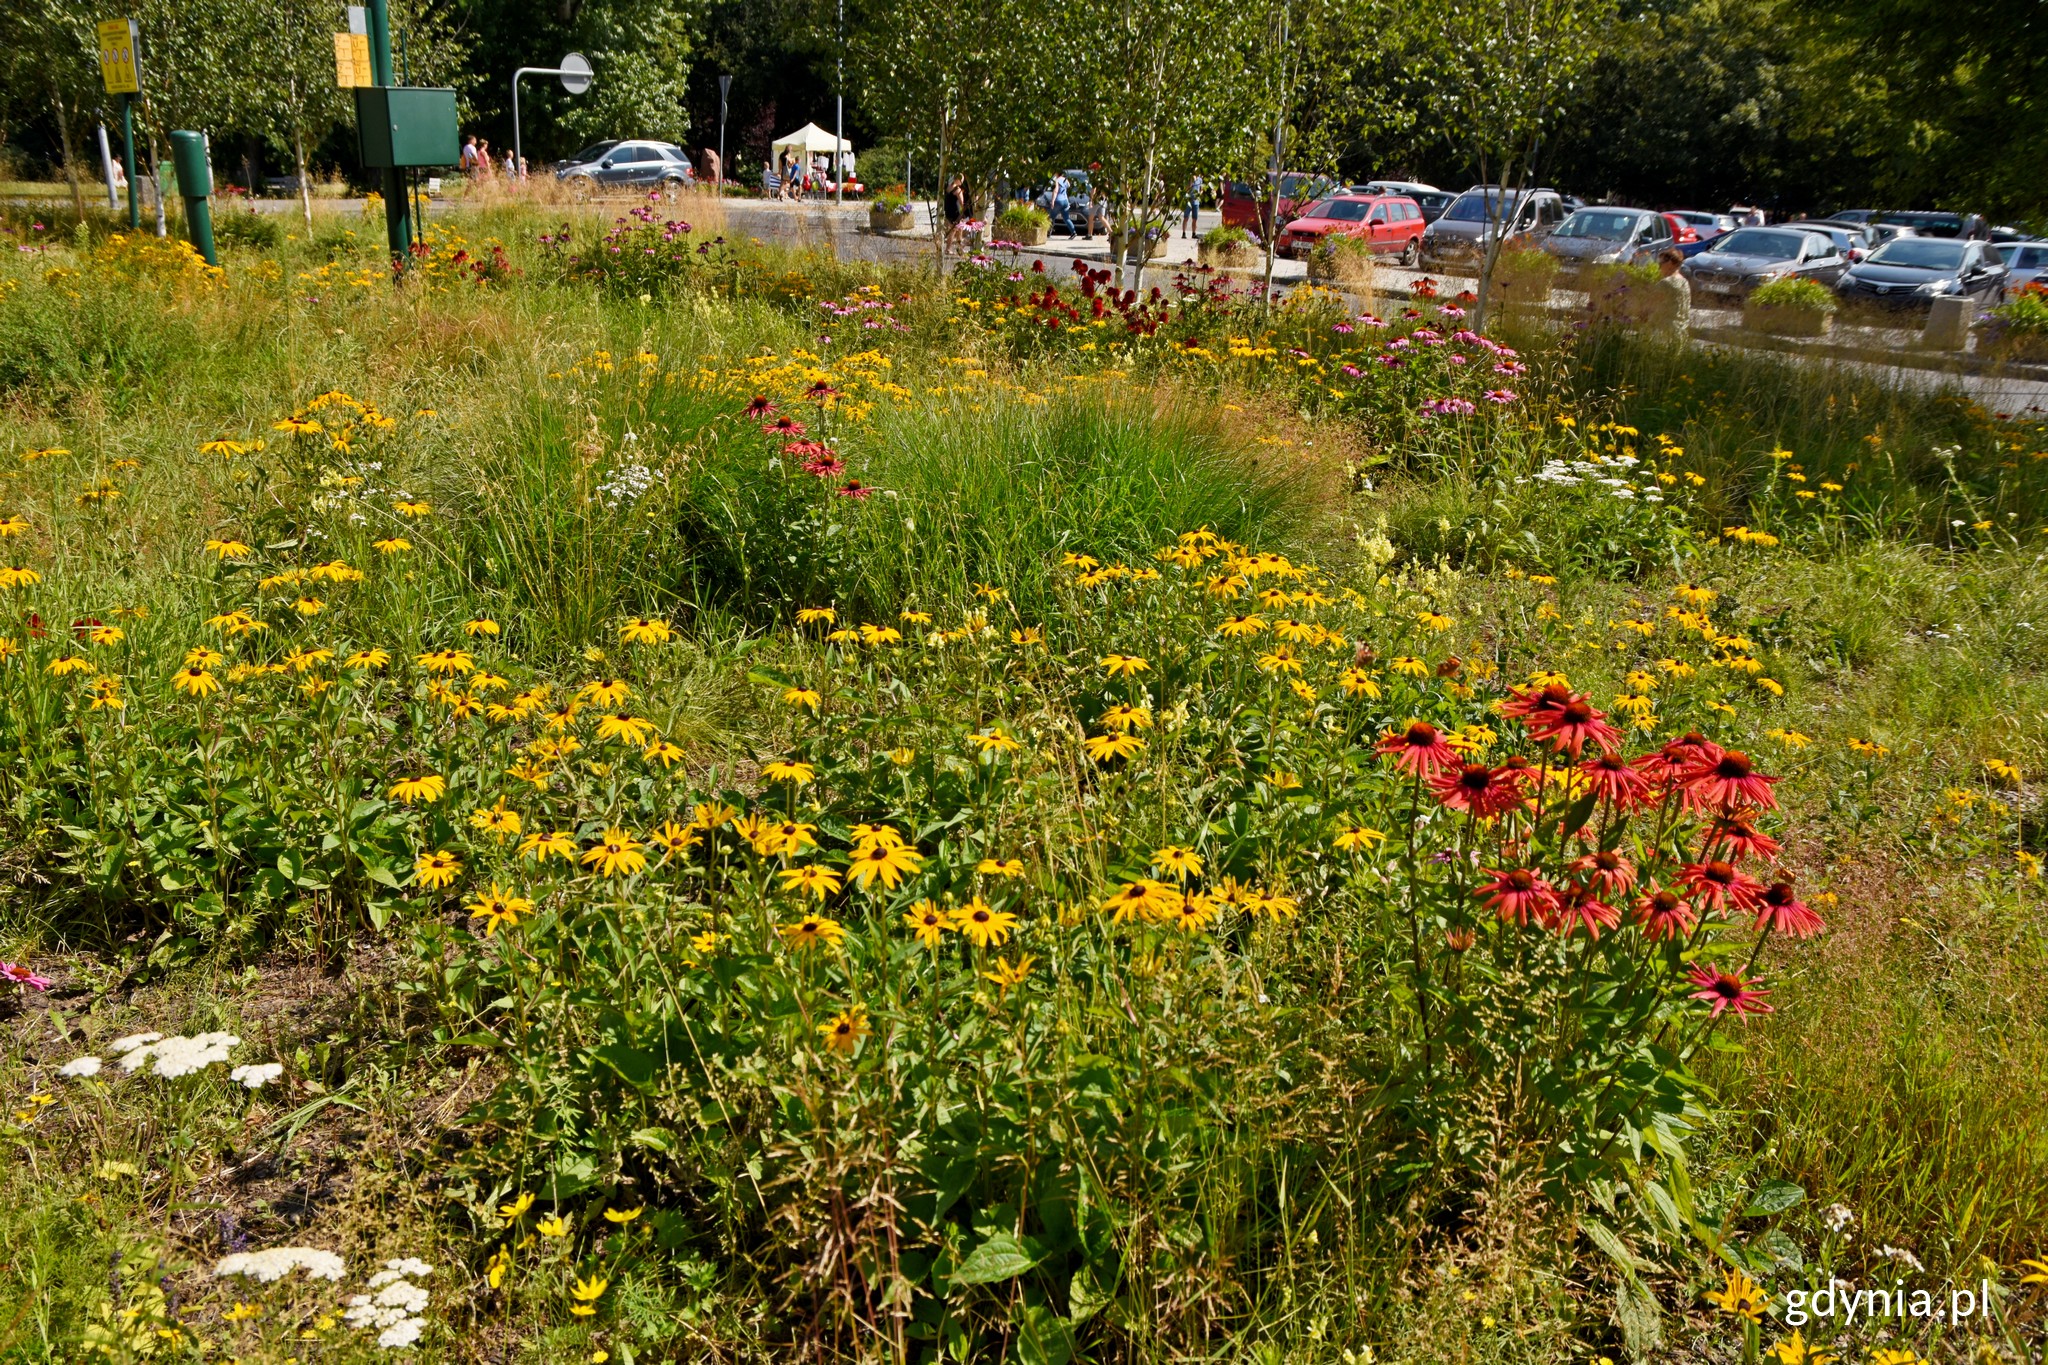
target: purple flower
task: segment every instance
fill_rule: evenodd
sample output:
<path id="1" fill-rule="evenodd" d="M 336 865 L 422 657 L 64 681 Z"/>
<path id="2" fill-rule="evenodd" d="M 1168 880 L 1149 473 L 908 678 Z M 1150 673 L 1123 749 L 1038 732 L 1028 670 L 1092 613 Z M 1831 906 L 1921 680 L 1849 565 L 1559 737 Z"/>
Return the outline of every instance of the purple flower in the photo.
<path id="1" fill-rule="evenodd" d="M 1334 325 L 1333 329 L 1336 333 L 1344 335 L 1349 335 L 1353 333 L 1355 329 L 1348 323 L 1340 322 Z"/>
<path id="2" fill-rule="evenodd" d="M 1464 309 L 1455 305 L 1445 304 L 1438 308 L 1440 316 L 1453 319 L 1462 319 L 1466 314 Z"/>
<path id="3" fill-rule="evenodd" d="M 1526 365 L 1516 361 L 1505 361 L 1494 366 L 1494 372 L 1511 376 L 1526 373 L 1527 369 Z"/>
<path id="4" fill-rule="evenodd" d="M 1461 366 L 1467 364 L 1467 357 L 1462 354 L 1456 353 L 1452 353 L 1447 358 L 1449 364 Z"/>
<path id="5" fill-rule="evenodd" d="M 1427 416 L 1468 416 L 1475 412 L 1475 405 L 1469 400 L 1456 397 L 1445 397 L 1425 401 L 1421 406 L 1421 414 Z"/>
<path id="6" fill-rule="evenodd" d="M 52 983 L 50 979 L 37 974 L 27 966 L 10 963 L 0 963 L 0 977 L 25 988 L 41 992 L 47 990 Z"/>
<path id="7" fill-rule="evenodd" d="M 1518 401 L 1518 396 L 1515 392 L 1505 389 L 1488 390 L 1483 396 L 1489 401 L 1499 404 L 1507 404 Z"/>
<path id="8" fill-rule="evenodd" d="M 1404 367 L 1407 362 L 1403 359 L 1394 355 L 1385 354 L 1375 357 L 1376 363 L 1386 368 L 1395 368 Z"/>
<path id="9" fill-rule="evenodd" d="M 1347 363 L 1341 367 L 1342 372 L 1348 377 L 1355 378 L 1359 377 L 1363 372 L 1357 367 Z"/>

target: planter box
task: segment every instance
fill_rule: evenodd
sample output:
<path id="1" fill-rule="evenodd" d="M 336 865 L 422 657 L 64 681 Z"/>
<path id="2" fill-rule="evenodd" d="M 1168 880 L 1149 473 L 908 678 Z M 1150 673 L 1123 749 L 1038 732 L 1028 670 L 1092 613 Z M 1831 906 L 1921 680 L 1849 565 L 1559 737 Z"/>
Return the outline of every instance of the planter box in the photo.
<path id="1" fill-rule="evenodd" d="M 1373 261 L 1370 252 L 1346 252 L 1327 255 L 1320 252 L 1311 252 L 1306 261 L 1308 279 L 1313 283 L 1340 285 L 1358 289 L 1369 288 L 1373 278 Z"/>
<path id="2" fill-rule="evenodd" d="M 997 225 L 992 231 L 996 239 L 1015 242 L 1025 246 L 1036 246 L 1044 244 L 1050 236 L 1050 223 L 1026 225 L 1013 230 Z"/>
<path id="3" fill-rule="evenodd" d="M 876 232 L 897 232 L 911 230 L 914 224 L 914 214 L 911 208 L 907 205 L 898 209 L 888 210 L 878 207 L 870 207 L 870 230 Z"/>
<path id="4" fill-rule="evenodd" d="M 1989 344 L 1980 344 L 1980 350 L 1991 358 L 2003 363 L 2039 365 L 2048 363 L 2048 335 L 2026 334 L 1984 339 Z"/>
<path id="5" fill-rule="evenodd" d="M 1233 268 L 1242 269 L 1254 267 L 1262 261 L 1262 251 L 1251 243 L 1234 243 L 1219 247 L 1198 244 L 1197 255 L 1200 264 L 1220 268 Z"/>
<path id="6" fill-rule="evenodd" d="M 1744 304 L 1743 321 L 1746 329 L 1777 335 L 1807 337 L 1818 337 L 1831 334 L 1833 313 L 1816 309 Z"/>
<path id="7" fill-rule="evenodd" d="M 1123 233 L 1111 233 L 1109 237 L 1110 253 L 1112 260 L 1122 259 L 1128 264 L 1140 264 L 1137 244 L 1133 243 L 1131 251 L 1126 252 Z M 1142 258 L 1147 261 L 1164 258 L 1167 248 L 1167 239 L 1163 236 L 1151 244 L 1150 248 Z"/>

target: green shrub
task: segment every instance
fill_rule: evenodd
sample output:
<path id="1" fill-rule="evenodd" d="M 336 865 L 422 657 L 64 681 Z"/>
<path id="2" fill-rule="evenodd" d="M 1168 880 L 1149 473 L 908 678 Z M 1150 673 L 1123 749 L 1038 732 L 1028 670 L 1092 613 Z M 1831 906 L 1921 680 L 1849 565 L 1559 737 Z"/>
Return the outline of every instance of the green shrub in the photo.
<path id="1" fill-rule="evenodd" d="M 284 231 L 280 216 L 244 208 L 224 208 L 214 216 L 213 226 L 216 243 L 221 246 L 234 246 L 268 250 L 276 247 L 283 241 Z"/>
<path id="2" fill-rule="evenodd" d="M 894 214 L 908 205 L 907 191 L 905 186 L 898 184 L 886 188 L 876 193 L 870 201 L 872 209 L 887 214 Z"/>
<path id="3" fill-rule="evenodd" d="M 1251 233 L 1242 227 L 1220 225 L 1203 233 L 1198 241 L 1200 245 L 1211 250 L 1219 250 L 1233 247 L 1253 245 L 1254 241 Z"/>
<path id="4" fill-rule="evenodd" d="M 2031 284 L 2025 291 L 1991 310 L 1992 328 L 2000 338 L 2036 338 L 2048 336 L 2048 291 Z"/>
<path id="5" fill-rule="evenodd" d="M 1787 278 L 1769 282 L 1756 288 L 1748 297 L 1749 304 L 1761 308 L 1779 308 L 1831 313 L 1838 307 L 1835 295 L 1823 285 L 1814 280 L 1802 278 Z"/>
<path id="6" fill-rule="evenodd" d="M 1032 205 L 1019 203 L 1012 203 L 1004 207 L 995 219 L 993 230 L 995 238 L 1012 239 L 1034 234 L 1049 229 L 1050 217 L 1046 212 Z"/>

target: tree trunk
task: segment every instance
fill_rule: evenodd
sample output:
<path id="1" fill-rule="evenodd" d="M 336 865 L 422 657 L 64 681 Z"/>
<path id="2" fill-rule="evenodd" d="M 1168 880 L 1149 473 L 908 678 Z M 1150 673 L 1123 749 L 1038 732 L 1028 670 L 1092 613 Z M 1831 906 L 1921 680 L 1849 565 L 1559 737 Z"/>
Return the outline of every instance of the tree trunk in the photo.
<path id="1" fill-rule="evenodd" d="M 160 238 L 167 237 L 167 221 L 160 162 L 154 131 L 148 133 L 149 176 L 155 207 L 155 235 Z"/>
<path id="2" fill-rule="evenodd" d="M 1278 219 L 1281 183 L 1284 167 L 1284 134 L 1287 99 L 1287 51 L 1290 23 L 1290 7 L 1283 0 L 1279 42 L 1276 49 L 1280 65 L 1280 78 L 1276 104 L 1276 116 L 1273 148 L 1271 214 L 1265 233 L 1265 268 L 1261 307 L 1270 310 L 1275 260 L 1279 227 Z"/>
<path id="3" fill-rule="evenodd" d="M 62 153 L 77 220 L 82 225 L 85 220 L 85 212 L 82 192 L 78 178 L 70 134 L 68 118 L 60 90 L 53 81 L 52 88 L 53 108 L 59 128 Z"/>
<path id="4" fill-rule="evenodd" d="M 309 238 L 312 231 L 312 218 L 310 200 L 310 188 L 303 139 L 303 130 L 294 128 L 295 170 L 302 202 L 302 211 Z"/>

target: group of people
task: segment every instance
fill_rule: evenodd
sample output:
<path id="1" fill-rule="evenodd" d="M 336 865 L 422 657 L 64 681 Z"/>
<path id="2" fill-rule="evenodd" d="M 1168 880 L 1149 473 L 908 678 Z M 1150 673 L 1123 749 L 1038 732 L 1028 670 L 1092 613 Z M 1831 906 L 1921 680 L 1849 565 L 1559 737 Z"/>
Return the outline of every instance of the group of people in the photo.
<path id="1" fill-rule="evenodd" d="M 459 170 L 464 174 L 488 180 L 501 173 L 509 180 L 523 180 L 527 178 L 527 167 L 524 157 L 517 158 L 509 151 L 505 153 L 502 164 L 494 162 L 487 141 L 470 134 L 465 140 L 459 159 Z"/>
<path id="2" fill-rule="evenodd" d="M 828 191 L 840 180 L 851 180 L 854 173 L 854 154 L 843 150 L 839 155 L 836 179 L 831 157 L 823 153 L 812 154 L 807 163 L 795 153 L 786 153 L 780 159 L 764 162 L 762 184 L 769 197 L 796 201 L 811 193 Z"/>

